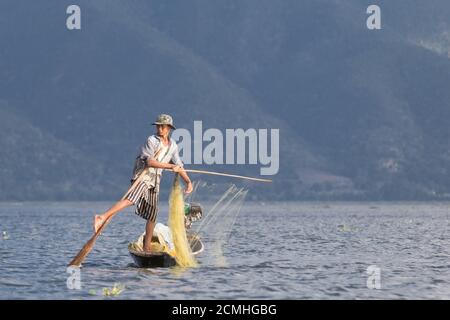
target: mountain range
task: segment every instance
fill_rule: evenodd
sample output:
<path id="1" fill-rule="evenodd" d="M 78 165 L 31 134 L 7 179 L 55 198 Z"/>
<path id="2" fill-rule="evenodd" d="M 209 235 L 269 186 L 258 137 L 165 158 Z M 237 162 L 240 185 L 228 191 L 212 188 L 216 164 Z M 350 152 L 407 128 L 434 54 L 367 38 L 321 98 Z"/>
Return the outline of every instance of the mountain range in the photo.
<path id="1" fill-rule="evenodd" d="M 249 188 L 249 198 L 257 200 L 445 200 L 450 197 L 450 89 L 450 32 L 448 19 L 450 8 L 448 1 L 376 1 L 381 8 L 382 30 L 368 30 L 366 25 L 368 1 L 320 0 L 296 1 L 244 0 L 216 1 L 196 0 L 158 1 L 80 0 L 82 30 L 67 30 L 65 9 L 74 2 L 45 0 L 37 2 L 4 0 L 0 5 L 0 35 L 3 45 L 0 51 L 0 200 L 109 200 L 118 198 L 128 187 L 133 162 L 139 147 L 154 130 L 151 124 L 159 113 L 170 113 L 177 127 L 192 130 L 194 121 L 202 120 L 204 128 L 280 128 L 280 169 L 270 185 L 206 176 L 191 176 L 216 183 L 237 183 Z M 192 168 L 258 176 L 260 165 L 188 165 Z"/>

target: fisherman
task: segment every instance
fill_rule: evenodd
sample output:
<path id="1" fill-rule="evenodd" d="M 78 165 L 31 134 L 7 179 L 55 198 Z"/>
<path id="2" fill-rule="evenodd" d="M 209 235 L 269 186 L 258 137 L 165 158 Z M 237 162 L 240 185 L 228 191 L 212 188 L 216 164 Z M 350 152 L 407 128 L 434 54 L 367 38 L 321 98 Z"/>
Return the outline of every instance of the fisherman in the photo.
<path id="1" fill-rule="evenodd" d="M 152 125 L 156 125 L 156 133 L 148 137 L 146 143 L 141 147 L 140 152 L 135 161 L 131 183 L 133 184 L 135 180 L 139 177 L 143 170 L 149 168 L 143 178 L 131 192 L 122 200 L 115 204 L 103 214 L 94 216 L 94 231 L 96 232 L 110 216 L 121 210 L 132 205 L 136 205 L 135 213 L 139 216 L 147 220 L 143 248 L 145 252 L 151 252 L 150 246 L 158 210 L 159 190 L 162 173 L 163 169 L 170 169 L 181 176 L 184 181 L 186 186 L 184 191 L 185 195 L 191 193 L 193 189 L 192 182 L 183 167 L 184 167 L 179 155 L 179 150 L 175 140 L 170 137 L 171 130 L 175 128 L 172 117 L 166 114 L 160 114 Z"/>
<path id="2" fill-rule="evenodd" d="M 184 224 L 186 229 L 190 229 L 192 225 L 192 223 L 202 219 L 203 214 L 203 210 L 202 206 L 198 203 L 185 203 L 184 210 L 185 208 L 185 215 Z"/>

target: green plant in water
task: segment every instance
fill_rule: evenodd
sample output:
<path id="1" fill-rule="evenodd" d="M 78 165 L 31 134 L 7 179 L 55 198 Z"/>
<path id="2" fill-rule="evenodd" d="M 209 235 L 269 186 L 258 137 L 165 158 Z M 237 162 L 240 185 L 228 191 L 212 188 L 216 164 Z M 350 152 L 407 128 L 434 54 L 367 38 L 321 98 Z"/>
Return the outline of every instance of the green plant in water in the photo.
<path id="1" fill-rule="evenodd" d="M 103 288 L 103 295 L 106 296 L 117 296 L 125 289 L 123 285 L 119 284 L 114 284 L 114 285 L 111 289 L 109 288 Z"/>

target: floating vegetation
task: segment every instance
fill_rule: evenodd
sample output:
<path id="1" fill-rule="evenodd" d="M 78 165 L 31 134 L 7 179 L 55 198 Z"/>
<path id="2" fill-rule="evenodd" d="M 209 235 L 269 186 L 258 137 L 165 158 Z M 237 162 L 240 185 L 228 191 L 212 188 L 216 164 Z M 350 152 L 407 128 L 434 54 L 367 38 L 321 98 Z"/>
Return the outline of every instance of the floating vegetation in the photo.
<path id="1" fill-rule="evenodd" d="M 124 291 L 125 287 L 121 284 L 114 284 L 114 285 L 111 289 L 109 288 L 103 288 L 103 295 L 107 297 L 110 296 L 117 296 L 122 292 Z"/>
<path id="2" fill-rule="evenodd" d="M 97 295 L 96 290 L 92 289 L 91 288 L 88 292 L 89 295 L 93 296 Z"/>

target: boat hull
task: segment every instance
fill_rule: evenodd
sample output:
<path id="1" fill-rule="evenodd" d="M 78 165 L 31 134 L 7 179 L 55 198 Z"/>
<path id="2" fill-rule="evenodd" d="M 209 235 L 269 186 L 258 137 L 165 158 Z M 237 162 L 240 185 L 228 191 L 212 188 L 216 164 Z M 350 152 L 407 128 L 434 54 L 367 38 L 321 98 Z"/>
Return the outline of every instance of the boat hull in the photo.
<path id="1" fill-rule="evenodd" d="M 141 251 L 137 251 L 129 248 L 129 252 L 133 260 L 135 265 L 139 268 L 165 268 L 172 267 L 176 265 L 176 260 L 171 256 L 167 253 L 163 252 L 146 253 Z M 193 255 L 198 255 L 204 250 L 204 246 L 201 240 L 198 236 L 188 236 L 191 247 Z"/>
<path id="2" fill-rule="evenodd" d="M 167 253 L 158 253 L 146 254 L 132 250 L 129 250 L 130 254 L 133 259 L 135 265 L 140 268 L 164 268 L 171 267 L 176 265 L 176 260 Z"/>

